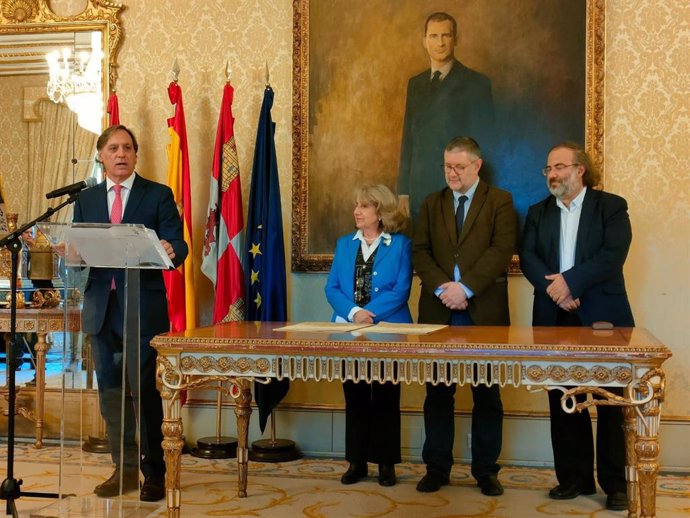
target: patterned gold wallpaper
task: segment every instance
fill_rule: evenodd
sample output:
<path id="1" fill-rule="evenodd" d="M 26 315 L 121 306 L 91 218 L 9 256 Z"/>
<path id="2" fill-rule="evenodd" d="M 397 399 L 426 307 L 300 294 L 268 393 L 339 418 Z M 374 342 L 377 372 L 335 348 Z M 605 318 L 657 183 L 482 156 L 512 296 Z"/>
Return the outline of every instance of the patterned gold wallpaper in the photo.
<path id="1" fill-rule="evenodd" d="M 669 389 L 665 415 L 690 416 L 690 352 L 686 322 L 690 311 L 690 219 L 688 185 L 690 167 L 688 161 L 690 82 L 687 33 L 690 20 L 690 4 L 685 0 L 608 0 L 606 7 L 606 127 L 605 150 L 606 188 L 628 198 L 635 237 L 625 271 L 637 324 L 648 328 L 671 348 L 675 356 L 667 363 Z M 166 90 L 174 57 L 178 57 L 187 118 L 194 200 L 195 252 L 199 256 L 208 197 L 208 180 L 226 59 L 231 62 L 235 95 L 236 132 L 245 201 L 247 196 L 257 120 L 264 84 L 264 67 L 267 62 L 276 96 L 273 110 L 283 203 L 285 229 L 290 229 L 291 147 L 290 125 L 291 107 L 292 2 L 288 0 L 205 0 L 197 2 L 171 2 L 164 0 L 129 0 L 122 16 L 125 34 L 120 60 L 118 89 L 122 122 L 132 127 L 140 138 L 139 168 L 144 175 L 165 182 L 166 118 L 173 114 Z M 197 271 L 198 301 L 210 301 L 211 284 Z M 530 409 L 533 405 L 524 394 L 510 398 L 509 408 Z M 526 283 L 517 282 L 510 294 L 530 302 L 530 291 Z M 209 303 L 200 302 L 201 322 L 209 322 Z M 299 278 L 293 275 L 288 282 L 297 283 Z M 299 389 L 290 399 L 302 397 Z"/>

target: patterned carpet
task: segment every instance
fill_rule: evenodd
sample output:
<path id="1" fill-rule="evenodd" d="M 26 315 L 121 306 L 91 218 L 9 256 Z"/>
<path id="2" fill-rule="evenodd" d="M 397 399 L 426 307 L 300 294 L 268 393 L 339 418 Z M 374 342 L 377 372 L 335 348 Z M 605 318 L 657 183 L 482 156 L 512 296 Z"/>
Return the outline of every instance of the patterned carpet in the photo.
<path id="1" fill-rule="evenodd" d="M 499 474 L 507 493 L 499 498 L 484 497 L 477 489 L 466 465 L 454 466 L 450 485 L 433 495 L 415 492 L 415 485 L 424 472 L 424 466 L 405 462 L 397 467 L 398 485 L 384 489 L 376 481 L 376 466 L 369 465 L 371 478 L 351 486 L 341 486 L 339 479 L 346 466 L 345 461 L 329 459 L 305 459 L 283 464 L 250 463 L 248 498 L 236 498 L 236 465 L 234 460 L 207 460 L 184 455 L 182 474 L 182 517 L 278 517 L 339 518 L 344 517 L 445 518 L 624 517 L 626 513 L 605 511 L 603 493 L 560 502 L 547 499 L 547 491 L 556 483 L 553 471 L 546 469 L 504 467 Z M 109 456 L 82 452 L 78 447 L 65 448 L 63 467 L 63 491 L 76 494 L 69 511 L 62 511 L 62 516 L 94 517 L 103 518 L 109 516 L 161 518 L 167 515 L 163 505 L 142 506 L 138 511 L 123 511 L 93 496 L 92 488 L 110 474 Z M 53 492 L 58 490 L 60 450 L 57 446 L 49 446 L 40 451 L 22 443 L 16 447 L 14 477 L 24 479 L 22 491 Z M 657 517 L 662 518 L 687 517 L 690 513 L 690 477 L 666 474 L 659 478 L 657 497 Z M 24 496 L 16 502 L 22 518 L 56 516 L 61 514 L 39 510 L 56 501 Z M 6 445 L 0 451 L 0 475 L 6 476 Z M 125 508 L 137 505 L 136 493 L 127 495 Z"/>

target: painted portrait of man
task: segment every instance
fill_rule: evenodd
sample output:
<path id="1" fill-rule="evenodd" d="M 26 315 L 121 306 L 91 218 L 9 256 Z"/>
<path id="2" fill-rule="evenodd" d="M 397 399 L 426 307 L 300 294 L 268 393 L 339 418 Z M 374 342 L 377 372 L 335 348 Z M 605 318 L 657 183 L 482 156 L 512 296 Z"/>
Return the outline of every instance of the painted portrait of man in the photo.
<path id="1" fill-rule="evenodd" d="M 443 146 L 454 136 L 467 135 L 477 139 L 484 153 L 483 179 L 512 193 L 519 218 L 523 220 L 529 205 L 546 196 L 540 171 L 545 153 L 553 140 L 584 140 L 587 73 L 587 0 L 527 0 L 518 3 L 505 0 L 441 0 L 432 2 L 372 0 L 301 1 L 307 8 L 308 51 L 300 64 L 308 73 L 304 98 L 308 103 L 296 175 L 306 175 L 306 207 L 294 207 L 300 224 L 306 221 L 306 247 L 297 253 L 332 254 L 336 237 L 351 229 L 352 190 L 363 183 L 384 183 L 394 190 L 414 215 L 425 195 L 442 187 Z"/>

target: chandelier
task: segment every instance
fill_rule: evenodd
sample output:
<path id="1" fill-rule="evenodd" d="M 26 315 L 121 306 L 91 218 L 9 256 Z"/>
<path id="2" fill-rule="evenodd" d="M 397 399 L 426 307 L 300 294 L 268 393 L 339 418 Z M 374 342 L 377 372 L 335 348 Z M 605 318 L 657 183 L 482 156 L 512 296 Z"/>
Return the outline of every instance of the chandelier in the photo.
<path id="1" fill-rule="evenodd" d="M 53 103 L 63 103 L 77 115 L 77 122 L 83 128 L 98 135 L 101 130 L 103 109 L 102 78 L 101 74 L 103 53 L 101 49 L 101 35 L 99 31 L 93 31 L 91 35 L 91 51 L 81 50 L 73 54 L 69 48 L 64 48 L 60 51 L 55 50 L 46 55 L 49 69 L 49 77 L 47 85 L 47 94 Z"/>

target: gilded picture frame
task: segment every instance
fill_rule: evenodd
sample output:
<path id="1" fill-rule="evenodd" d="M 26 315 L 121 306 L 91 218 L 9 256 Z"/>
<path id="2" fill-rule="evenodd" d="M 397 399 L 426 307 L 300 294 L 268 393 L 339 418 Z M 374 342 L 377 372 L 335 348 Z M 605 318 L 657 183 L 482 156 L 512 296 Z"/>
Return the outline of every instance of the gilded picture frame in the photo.
<path id="1" fill-rule="evenodd" d="M 604 36 L 605 0 L 526 0 L 517 4 L 503 0 L 439 0 L 432 2 L 372 0 L 293 0 L 293 113 L 292 272 L 328 272 L 336 238 L 353 230 L 351 191 L 361 183 L 385 183 L 395 192 L 408 79 L 430 67 L 427 54 L 422 45 L 426 17 L 433 12 L 445 11 L 457 19 L 459 40 L 455 50 L 456 59 L 492 79 L 498 142 L 480 177 L 512 193 L 521 224 L 528 206 L 549 194 L 539 171 L 552 144 L 564 140 L 583 141 L 596 166 L 603 170 L 604 122 Z M 439 163 L 430 164 L 430 174 L 442 174 Z M 518 273 L 517 257 L 510 269 Z"/>

